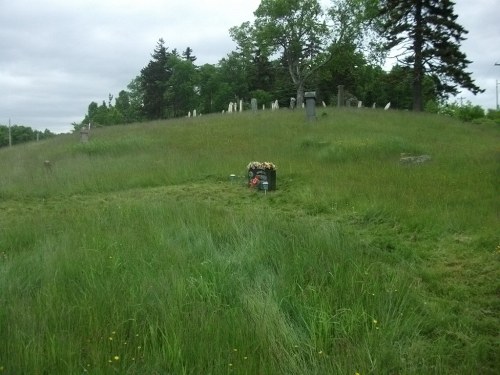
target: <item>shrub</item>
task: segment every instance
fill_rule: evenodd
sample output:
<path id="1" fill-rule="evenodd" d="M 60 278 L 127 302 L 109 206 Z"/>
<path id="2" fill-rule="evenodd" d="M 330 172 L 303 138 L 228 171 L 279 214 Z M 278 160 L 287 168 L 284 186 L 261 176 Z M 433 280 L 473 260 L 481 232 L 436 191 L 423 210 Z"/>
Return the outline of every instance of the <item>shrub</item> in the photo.
<path id="1" fill-rule="evenodd" d="M 488 117 L 486 118 L 493 121 L 497 124 L 500 125 L 500 110 L 488 109 L 486 117 Z"/>
<path id="2" fill-rule="evenodd" d="M 469 122 L 477 119 L 481 119 L 485 117 L 485 113 L 483 108 L 477 105 L 472 105 L 469 101 L 464 105 L 458 105 L 457 103 L 445 104 L 439 107 L 437 113 L 454 117 L 462 121 Z"/>
<path id="3" fill-rule="evenodd" d="M 485 118 L 485 113 L 482 107 L 481 107 L 477 105 L 473 106 L 469 101 L 466 105 L 458 107 L 456 112 L 455 110 L 455 117 L 463 121 L 469 122 L 475 119 Z"/>

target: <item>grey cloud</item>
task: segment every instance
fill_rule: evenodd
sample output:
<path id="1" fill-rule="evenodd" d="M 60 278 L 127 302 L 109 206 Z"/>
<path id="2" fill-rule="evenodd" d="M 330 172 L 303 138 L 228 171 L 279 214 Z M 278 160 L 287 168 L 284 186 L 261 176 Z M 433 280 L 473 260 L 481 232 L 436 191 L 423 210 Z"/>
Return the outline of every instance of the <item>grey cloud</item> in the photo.
<path id="1" fill-rule="evenodd" d="M 163 37 L 167 46 L 180 52 L 190 45 L 198 59 L 196 64 L 215 63 L 236 47 L 230 39 L 228 29 L 253 18 L 253 11 L 259 6 L 260 0 L 215 0 L 207 1 L 185 0 L 181 1 L 165 0 L 54 0 L 38 1 L 26 0 L 0 1 L 0 90 L 4 94 L 0 104 L 0 123 L 5 124 L 10 117 L 14 123 L 59 132 L 72 130 L 71 123 L 81 121 L 90 102 L 107 100 L 108 92 L 116 96 L 140 71 L 148 62 L 158 39 Z M 493 67 L 494 62 L 500 60 L 496 47 L 500 33 L 495 0 L 458 0 L 455 8 L 459 16 L 459 22 L 469 30 L 468 39 L 463 45 L 469 59 L 474 61 L 470 68 L 477 83 L 487 89 L 486 93 L 470 99 L 485 107 L 493 107 L 495 77 L 500 78 L 500 67 Z"/>

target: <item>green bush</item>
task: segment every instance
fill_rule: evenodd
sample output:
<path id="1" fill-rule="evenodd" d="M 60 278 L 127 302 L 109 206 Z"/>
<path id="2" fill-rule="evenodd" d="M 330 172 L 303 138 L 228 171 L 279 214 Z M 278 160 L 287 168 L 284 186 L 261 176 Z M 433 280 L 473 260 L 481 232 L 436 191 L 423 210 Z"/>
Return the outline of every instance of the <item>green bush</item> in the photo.
<path id="1" fill-rule="evenodd" d="M 473 120 L 483 118 L 485 117 L 485 113 L 483 108 L 477 105 L 472 105 L 469 101 L 466 105 L 458 107 L 457 111 L 455 113 L 455 117 L 456 117 L 461 120 L 467 122 L 469 122 Z"/>
<path id="2" fill-rule="evenodd" d="M 488 117 L 486 118 L 495 122 L 495 123 L 500 125 L 500 110 L 488 109 L 486 117 Z"/>
<path id="3" fill-rule="evenodd" d="M 485 116 L 485 112 L 483 108 L 477 105 L 472 105 L 469 101 L 464 105 L 459 105 L 455 103 L 441 105 L 437 111 L 437 113 L 449 116 L 454 117 L 462 121 L 466 122 L 470 122 L 474 120 L 484 118 Z M 434 107 L 431 103 L 427 103 L 426 110 L 432 113 L 436 113 L 433 111 Z"/>

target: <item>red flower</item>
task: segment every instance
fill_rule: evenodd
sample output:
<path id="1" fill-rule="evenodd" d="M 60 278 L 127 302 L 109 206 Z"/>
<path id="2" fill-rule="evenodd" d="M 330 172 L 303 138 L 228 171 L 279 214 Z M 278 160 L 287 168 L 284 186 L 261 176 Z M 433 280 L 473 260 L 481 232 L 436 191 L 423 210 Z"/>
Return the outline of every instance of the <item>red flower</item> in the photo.
<path id="1" fill-rule="evenodd" d="M 259 176 L 254 177 L 250 182 L 250 185 L 253 187 L 257 186 L 260 182 Z"/>

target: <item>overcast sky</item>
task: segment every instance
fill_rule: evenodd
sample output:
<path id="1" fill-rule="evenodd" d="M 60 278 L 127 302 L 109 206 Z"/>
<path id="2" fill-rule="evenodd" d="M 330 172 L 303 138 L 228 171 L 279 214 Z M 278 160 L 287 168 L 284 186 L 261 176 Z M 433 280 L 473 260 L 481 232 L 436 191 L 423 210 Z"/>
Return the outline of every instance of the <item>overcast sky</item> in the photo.
<path id="1" fill-rule="evenodd" d="M 236 47 L 229 36 L 228 28 L 253 20 L 253 13 L 260 4 L 258 0 L 45 0 L 0 0 L 0 124 L 19 124 L 41 130 L 48 129 L 56 133 L 72 131 L 71 123 L 82 121 L 90 102 L 102 103 L 110 93 L 117 96 L 148 62 L 159 38 L 163 38 L 170 49 L 176 48 L 180 53 L 189 45 L 197 59 L 196 64 L 216 63 Z M 495 62 L 500 63 L 500 7 L 497 0 L 456 0 L 455 11 L 459 17 L 458 22 L 468 30 L 467 41 L 463 42 L 462 49 L 473 62 L 469 67 L 477 84 L 487 91 L 475 97 L 466 91 L 457 96 L 486 108 L 494 108 L 496 80 L 500 78 L 500 66 L 494 66 Z"/>

